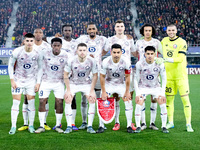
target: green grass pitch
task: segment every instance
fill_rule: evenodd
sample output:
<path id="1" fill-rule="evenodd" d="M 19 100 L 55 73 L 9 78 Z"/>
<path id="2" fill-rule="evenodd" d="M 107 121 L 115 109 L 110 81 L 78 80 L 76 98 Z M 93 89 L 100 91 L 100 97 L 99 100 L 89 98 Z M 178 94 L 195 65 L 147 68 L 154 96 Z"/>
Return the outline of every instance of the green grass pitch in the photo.
<path id="1" fill-rule="evenodd" d="M 73 132 L 70 134 L 59 134 L 53 130 L 49 131 L 39 134 L 31 134 L 27 131 L 17 131 L 15 135 L 8 135 L 11 125 L 11 118 L 10 113 L 12 102 L 12 98 L 11 94 L 9 76 L 0 76 L 0 150 L 20 150 L 27 149 L 42 150 L 46 149 L 50 150 L 69 149 L 89 149 L 93 150 L 98 149 L 157 149 L 164 149 L 168 150 L 175 149 L 200 149 L 200 92 L 199 88 L 200 84 L 200 75 L 189 75 L 190 91 L 190 99 L 192 106 L 192 125 L 195 132 L 193 133 L 186 133 L 185 119 L 183 110 L 183 106 L 181 101 L 180 96 L 176 96 L 175 101 L 175 114 L 174 118 L 175 122 L 175 128 L 170 130 L 170 134 L 165 134 L 161 132 L 161 128 L 159 131 L 154 131 L 147 129 L 139 134 L 128 134 L 126 131 L 126 120 L 123 101 L 120 102 L 121 111 L 120 114 L 120 121 L 121 127 L 119 131 L 112 131 L 112 127 L 114 126 L 114 121 L 111 123 L 106 125 L 107 129 L 104 133 L 100 134 L 90 134 L 85 131 L 87 130 Z M 52 93 L 49 100 L 50 108 L 49 114 L 47 120 L 48 125 L 52 127 L 55 125 L 54 102 L 54 97 Z M 80 93 L 77 96 L 77 106 L 76 125 L 79 126 L 81 125 L 82 121 L 80 109 Z M 147 125 L 149 125 L 150 115 L 150 101 L 148 96 L 146 103 L 146 115 Z M 36 100 L 36 115 L 34 124 L 35 128 L 39 127 L 38 110 L 38 106 L 39 102 L 37 97 Z M 23 99 L 20 106 L 20 110 L 18 118 L 17 127 L 19 127 L 23 125 L 22 111 L 21 111 Z M 156 124 L 159 128 L 161 125 L 160 112 L 159 105 L 157 115 Z M 96 114 L 93 125 L 94 129 L 97 130 L 98 128 L 98 117 L 96 112 Z M 66 127 L 66 122 L 65 115 L 63 115 L 62 123 L 63 127 L 64 131 Z M 135 109 L 135 104 L 133 101 L 133 105 Z M 135 120 L 133 115 L 133 122 Z"/>

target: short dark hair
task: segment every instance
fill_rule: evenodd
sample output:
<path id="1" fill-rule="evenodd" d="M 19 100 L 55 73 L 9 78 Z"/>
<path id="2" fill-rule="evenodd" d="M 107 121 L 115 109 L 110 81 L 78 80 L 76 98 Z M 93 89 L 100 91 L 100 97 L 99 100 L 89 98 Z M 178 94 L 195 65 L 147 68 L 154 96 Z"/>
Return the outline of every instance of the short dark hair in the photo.
<path id="1" fill-rule="evenodd" d="M 32 33 L 28 33 L 23 37 L 26 38 L 35 38 L 35 37 Z"/>
<path id="2" fill-rule="evenodd" d="M 93 22 L 89 22 L 88 25 L 95 25 L 95 26 L 97 25 Z"/>
<path id="3" fill-rule="evenodd" d="M 155 27 L 152 25 L 148 23 L 144 24 L 140 29 L 140 34 L 144 36 L 144 27 L 152 27 L 152 36 L 155 36 L 156 32 Z"/>
<path id="4" fill-rule="evenodd" d="M 62 45 L 62 40 L 59 38 L 54 38 L 51 40 L 51 44 L 53 44 L 55 42 L 60 42 Z"/>
<path id="5" fill-rule="evenodd" d="M 149 46 L 145 47 L 144 51 L 145 49 L 145 53 L 148 51 L 154 51 L 155 53 L 156 50 L 154 46 Z"/>
<path id="6" fill-rule="evenodd" d="M 116 25 L 118 23 L 124 23 L 123 20 L 120 19 L 116 21 L 115 24 Z"/>
<path id="7" fill-rule="evenodd" d="M 87 45 L 84 43 L 79 43 L 77 46 L 77 50 L 78 48 L 79 47 L 86 47 L 87 49 Z"/>
<path id="8" fill-rule="evenodd" d="M 122 52 L 122 48 L 121 45 L 117 44 L 113 44 L 111 47 L 111 51 L 114 49 L 112 48 L 120 49 Z"/>
<path id="9" fill-rule="evenodd" d="M 62 26 L 62 32 L 64 28 L 65 27 L 71 27 L 73 31 L 73 26 L 70 24 L 66 24 Z"/>

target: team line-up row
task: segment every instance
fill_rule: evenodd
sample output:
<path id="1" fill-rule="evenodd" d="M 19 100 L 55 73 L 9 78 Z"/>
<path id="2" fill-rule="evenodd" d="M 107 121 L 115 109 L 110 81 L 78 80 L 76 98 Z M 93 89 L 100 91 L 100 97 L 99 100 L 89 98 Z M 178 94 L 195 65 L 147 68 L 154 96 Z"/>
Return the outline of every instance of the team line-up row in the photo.
<path id="1" fill-rule="evenodd" d="M 105 116 L 100 116 L 99 127 L 97 131 L 93 129 L 92 125 L 95 113 L 95 106 L 96 98 L 101 97 L 106 106 L 110 104 L 106 99 L 112 95 L 116 98 L 115 107 L 115 125 L 112 130 L 120 130 L 119 113 L 120 112 L 119 101 L 121 96 L 125 104 L 125 112 L 127 120 L 127 133 L 138 133 L 142 130 L 146 129 L 145 110 L 145 103 L 146 95 L 152 95 L 151 101 L 151 115 L 150 128 L 154 130 L 158 130 L 155 124 L 157 105 L 157 101 L 161 109 L 162 133 L 169 133 L 168 128 L 174 128 L 173 117 L 174 110 L 173 101 L 178 89 L 184 105 L 184 111 L 186 119 L 187 132 L 193 132 L 191 125 L 191 106 L 188 95 L 189 93 L 188 79 L 186 71 L 186 56 L 187 46 L 185 41 L 176 35 L 177 31 L 176 26 L 170 24 L 167 28 L 168 37 L 164 38 L 161 43 L 157 39 L 151 38 L 155 33 L 154 27 L 149 24 L 145 24 L 140 31 L 144 38 L 137 41 L 135 46 L 132 38 L 123 34 L 125 29 L 123 21 L 118 20 L 115 25 L 116 35 L 106 39 L 105 37 L 96 35 L 97 29 L 94 23 L 88 24 L 88 35 L 82 35 L 79 39 L 75 40 L 71 38 L 72 30 L 72 26 L 66 25 L 62 26 L 63 37 L 46 38 L 46 40 L 51 39 L 50 44 L 42 40 L 43 34 L 42 29 L 35 29 L 34 34 L 29 33 L 25 35 L 24 46 L 15 49 L 9 61 L 9 73 L 11 81 L 13 100 L 13 104 L 11 110 L 11 118 L 12 126 L 9 134 L 15 134 L 16 130 L 16 124 L 19 111 L 19 106 L 22 94 L 26 95 L 25 102 L 23 105 L 23 110 L 24 126 L 18 129 L 20 131 L 28 129 L 32 133 L 40 133 L 51 129 L 46 123 L 46 119 L 48 112 L 48 98 L 51 91 L 53 91 L 55 96 L 55 103 L 56 125 L 53 129 L 60 133 L 69 133 L 73 130 L 78 130 L 75 125 L 76 105 L 74 96 L 78 91 L 83 93 L 81 110 L 83 122 L 79 129 L 87 129 L 88 133 L 100 133 L 104 132 Z M 36 131 L 33 126 L 35 115 L 35 92 L 39 92 L 39 114 L 40 126 Z M 63 98 L 65 101 L 65 114 L 67 122 L 67 127 L 65 131 L 62 130 L 60 125 L 63 114 Z M 133 107 L 132 104 L 132 96 L 135 89 L 136 94 L 135 103 L 136 101 L 135 114 L 136 128 L 132 122 Z M 131 53 L 140 60 L 136 64 L 135 69 L 131 70 L 131 62 L 130 64 Z M 110 50 L 112 54 L 102 61 L 102 56 L 106 54 Z M 163 58 L 157 58 L 157 51 L 163 54 Z M 159 74 L 162 81 L 162 85 L 160 85 L 159 78 Z M 89 103 L 88 114 L 87 111 L 87 99 Z M 166 124 L 168 117 L 169 123 Z M 88 124 L 87 121 L 87 113 L 88 115 Z M 66 85 L 66 91 L 64 90 Z"/>

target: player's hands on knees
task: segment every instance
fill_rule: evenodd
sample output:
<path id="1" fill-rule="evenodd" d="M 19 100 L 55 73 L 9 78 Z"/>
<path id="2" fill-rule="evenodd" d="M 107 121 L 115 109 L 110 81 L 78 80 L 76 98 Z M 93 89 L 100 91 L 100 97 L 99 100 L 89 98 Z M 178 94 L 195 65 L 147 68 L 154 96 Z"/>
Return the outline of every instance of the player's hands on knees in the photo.
<path id="1" fill-rule="evenodd" d="M 102 100 L 107 100 L 108 96 L 109 95 L 105 92 L 102 92 Z"/>
<path id="2" fill-rule="evenodd" d="M 129 90 L 127 93 L 126 91 L 123 97 L 123 99 L 127 101 L 131 100 L 131 96 Z"/>
<path id="3" fill-rule="evenodd" d="M 11 85 L 13 89 L 16 89 L 17 88 L 17 84 L 15 82 L 13 78 L 11 81 Z"/>
<path id="4" fill-rule="evenodd" d="M 64 98 L 66 103 L 69 104 L 72 102 L 73 97 L 71 92 L 70 91 L 66 91 L 68 92 L 65 92 Z"/>
<path id="5" fill-rule="evenodd" d="M 138 104 L 145 99 L 144 98 L 142 95 L 139 95 L 135 97 L 135 101 L 137 105 Z"/>
<path id="6" fill-rule="evenodd" d="M 61 37 L 63 36 L 59 33 L 57 33 L 56 32 L 55 37 Z"/>
<path id="7" fill-rule="evenodd" d="M 35 89 L 35 93 L 39 91 L 40 84 L 36 84 L 35 87 L 34 91 Z"/>
<path id="8" fill-rule="evenodd" d="M 161 104 L 166 103 L 166 97 L 164 96 L 159 95 L 158 98 L 158 102 Z"/>
<path id="9" fill-rule="evenodd" d="M 96 94 L 94 90 L 92 91 L 91 91 L 88 97 L 90 97 L 88 99 L 90 103 L 95 103 L 96 99 Z"/>

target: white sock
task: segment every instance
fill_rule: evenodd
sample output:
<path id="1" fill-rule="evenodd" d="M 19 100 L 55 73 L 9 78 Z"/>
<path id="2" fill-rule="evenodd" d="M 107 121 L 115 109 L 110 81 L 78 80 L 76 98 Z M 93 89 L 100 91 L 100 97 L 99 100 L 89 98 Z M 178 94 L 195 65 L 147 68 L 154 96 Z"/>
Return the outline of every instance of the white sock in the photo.
<path id="1" fill-rule="evenodd" d="M 49 108 L 49 104 L 48 102 L 45 106 L 45 110 L 46 110 L 45 116 L 44 123 L 46 123 L 47 115 L 48 117 Z"/>
<path id="2" fill-rule="evenodd" d="M 60 126 L 63 114 L 63 113 L 60 114 L 56 113 L 56 126 Z"/>
<path id="3" fill-rule="evenodd" d="M 40 126 L 44 128 L 44 124 L 45 116 L 46 112 L 40 112 L 38 113 L 39 115 Z"/>
<path id="4" fill-rule="evenodd" d="M 127 127 L 130 127 L 132 122 L 132 118 L 133 110 L 132 101 L 128 101 L 130 102 L 126 101 L 124 102 L 125 104 L 125 112 L 127 120 Z"/>
<path id="5" fill-rule="evenodd" d="M 100 127 L 104 128 L 104 124 L 99 118 L 99 127 Z"/>
<path id="6" fill-rule="evenodd" d="M 115 119 L 115 123 L 120 123 L 119 120 L 120 108 L 119 104 L 120 100 L 118 101 L 116 101 L 116 110 Z"/>
<path id="7" fill-rule="evenodd" d="M 28 113 L 27 108 L 28 110 L 28 104 L 24 104 L 23 102 L 22 112 L 24 121 L 24 125 L 28 125 Z"/>
<path id="8" fill-rule="evenodd" d="M 29 126 L 33 126 L 35 117 L 35 99 L 30 99 L 32 100 L 28 100 L 28 112 L 29 122 Z"/>
<path id="9" fill-rule="evenodd" d="M 167 114 L 166 103 L 160 105 L 161 113 L 162 127 L 166 127 L 167 119 Z"/>
<path id="10" fill-rule="evenodd" d="M 95 91 L 97 99 L 98 98 L 100 98 L 101 90 L 97 90 L 99 91 Z"/>
<path id="11" fill-rule="evenodd" d="M 151 114 L 150 119 L 151 117 L 150 124 L 152 123 L 155 123 L 157 112 L 157 103 L 152 103 L 151 101 L 150 111 L 151 109 Z"/>
<path id="12" fill-rule="evenodd" d="M 82 95 L 81 110 L 82 118 L 82 122 L 86 122 L 87 124 L 87 111 L 88 105 L 87 100 L 85 95 L 82 94 L 84 93 L 81 93 Z"/>
<path id="13" fill-rule="evenodd" d="M 141 113 L 142 106 L 138 104 L 136 104 L 135 112 L 135 116 L 136 126 L 139 127 L 140 127 Z"/>
<path id="14" fill-rule="evenodd" d="M 71 128 L 72 124 L 71 121 L 72 123 L 72 111 L 71 104 L 66 104 L 65 102 L 65 114 L 67 122 L 67 126 L 70 126 Z"/>
<path id="15" fill-rule="evenodd" d="M 141 107 L 141 123 L 144 123 L 146 126 L 146 122 L 145 109 L 146 109 L 145 106 L 145 101 Z"/>
<path id="16" fill-rule="evenodd" d="M 11 117 L 12 127 L 15 127 L 16 129 L 16 124 L 18 115 L 19 113 L 19 109 L 20 101 L 15 99 L 13 99 L 13 104 L 11 108 Z"/>
<path id="17" fill-rule="evenodd" d="M 88 126 L 92 126 L 94 118 L 95 112 L 95 103 L 91 103 L 90 105 L 89 103 L 88 117 Z"/>
<path id="18" fill-rule="evenodd" d="M 72 109 L 72 124 L 76 125 L 75 124 L 76 113 L 76 109 Z"/>

